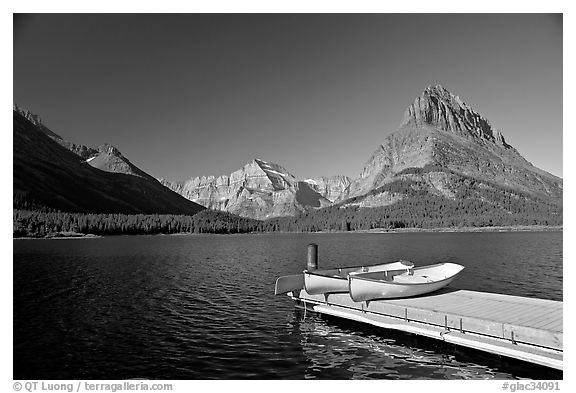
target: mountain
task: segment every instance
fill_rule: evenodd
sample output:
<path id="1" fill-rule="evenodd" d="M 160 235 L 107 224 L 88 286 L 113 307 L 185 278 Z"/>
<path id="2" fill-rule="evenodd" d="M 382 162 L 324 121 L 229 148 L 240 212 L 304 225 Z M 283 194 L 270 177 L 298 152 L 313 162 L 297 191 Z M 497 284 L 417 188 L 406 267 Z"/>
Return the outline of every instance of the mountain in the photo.
<path id="1" fill-rule="evenodd" d="M 156 181 L 156 179 L 143 171 L 130 162 L 118 149 L 111 145 L 107 144 L 103 144 L 96 149 L 90 157 L 85 161 L 93 167 L 107 172 L 127 174 L 144 178 L 152 181 Z"/>
<path id="2" fill-rule="evenodd" d="M 92 166 L 101 170 L 108 172 L 129 174 L 142 177 L 151 180 L 155 180 L 154 178 L 132 164 L 118 149 L 111 145 L 106 143 L 96 148 L 89 147 L 81 144 L 76 144 L 66 140 L 46 127 L 42 122 L 40 116 L 33 114 L 29 111 L 14 104 L 13 110 L 28 120 L 44 133 L 57 143 L 76 154 Z"/>
<path id="3" fill-rule="evenodd" d="M 474 205 L 474 212 L 466 213 L 466 222 L 473 222 L 473 214 L 488 214 L 502 222 L 547 222 L 546 217 L 553 215 L 548 222 L 561 222 L 563 180 L 536 167 L 527 161 L 505 139 L 501 132 L 493 127 L 485 117 L 440 85 L 431 85 L 407 107 L 398 130 L 388 135 L 372 154 L 358 177 L 353 179 L 344 176 L 320 177 L 299 181 L 283 167 L 257 159 L 228 176 L 197 177 L 183 182 L 161 181 L 164 185 L 189 199 L 209 208 L 226 211 L 245 217 L 261 219 L 309 214 L 323 222 L 327 222 L 325 207 L 333 205 L 339 208 L 367 208 L 396 207 L 405 214 L 412 207 L 425 216 L 443 214 L 433 209 L 441 209 L 447 200 L 454 212 Z M 338 210 L 331 209 L 329 215 L 340 216 Z M 434 201 L 434 206 L 424 206 L 423 201 Z M 314 218 L 308 218 L 311 224 L 305 228 L 315 227 Z M 532 213 L 522 216 L 522 209 L 528 209 Z M 513 221 L 502 218 L 514 214 Z M 526 221 L 528 215 L 534 219 Z M 436 220 L 439 224 L 446 221 Z"/>
<path id="4" fill-rule="evenodd" d="M 388 135 L 372 154 L 361 172 L 329 207 L 312 211 L 295 219 L 291 217 L 279 217 L 266 222 L 267 227 L 285 231 L 297 231 L 368 230 L 376 228 L 414 228 L 520 226 L 537 225 L 550 226 L 563 225 L 563 183 L 562 179 L 535 167 L 521 156 L 490 123 L 487 119 L 440 85 L 430 86 L 408 106 L 398 130 Z"/>
<path id="5" fill-rule="evenodd" d="M 391 205 L 410 196 L 409 188 L 417 181 L 425 186 L 430 195 L 438 195 L 450 199 L 456 198 L 463 179 L 473 179 L 476 187 L 514 193 L 515 197 L 530 198 L 545 201 L 562 206 L 563 180 L 536 167 L 523 158 L 486 119 L 456 96 L 440 85 L 428 87 L 406 110 L 399 129 L 385 138 L 384 143 L 378 146 L 366 163 L 359 177 L 351 181 L 349 188 L 335 202 L 341 205 L 353 204 L 362 207 L 374 207 Z M 470 198 L 480 197 L 471 188 Z M 394 183 L 394 191 L 384 186 Z"/>
<path id="6" fill-rule="evenodd" d="M 59 135 L 52 131 L 43 124 L 40 116 L 32 113 L 26 109 L 14 104 L 13 111 L 19 114 L 25 118 L 38 128 L 38 129 L 62 146 L 73 152 L 85 160 L 93 156 L 98 153 L 98 150 L 86 146 L 73 143 L 65 140 Z"/>
<path id="7" fill-rule="evenodd" d="M 255 159 L 229 175 L 196 177 L 185 181 L 156 180 L 135 166 L 113 146 L 105 144 L 96 149 L 68 142 L 44 126 L 39 117 L 18 107 L 14 108 L 14 207 L 35 206 L 77 212 L 175 213 L 192 214 L 204 207 L 267 221 L 261 226 L 272 230 L 367 229 L 378 227 L 492 225 L 557 225 L 562 223 L 563 179 L 535 167 L 523 157 L 485 117 L 440 85 L 430 85 L 408 106 L 398 129 L 387 136 L 371 155 L 359 176 L 353 179 L 343 176 L 321 177 L 299 180 L 281 165 Z"/>
<path id="8" fill-rule="evenodd" d="M 167 189 L 149 175 L 143 173 L 139 176 L 123 173 L 112 173 L 98 169 L 88 164 L 82 156 L 57 140 L 64 140 L 41 124 L 40 118 L 28 114 L 22 114 L 22 110 L 13 110 L 13 192 L 14 208 L 31 209 L 52 209 L 69 212 L 104 213 L 193 214 L 205 208 Z M 112 156 L 117 153 L 106 150 L 89 153 L 94 157 L 101 155 Z M 106 160 L 97 160 L 100 166 Z"/>
<path id="9" fill-rule="evenodd" d="M 349 177 L 341 175 L 338 175 L 329 177 L 324 176 L 303 180 L 315 191 L 331 202 L 338 200 L 348 188 L 350 186 L 351 180 Z"/>
<path id="10" fill-rule="evenodd" d="M 305 181 L 299 181 L 282 166 L 255 158 L 238 170 L 229 175 L 196 177 L 182 182 L 173 182 L 161 179 L 162 184 L 185 197 L 208 208 L 234 213 L 240 216 L 261 219 L 282 216 L 293 216 L 308 209 L 329 206 L 332 202 L 315 189 L 315 185 Z M 325 194 L 330 192 L 324 188 Z"/>

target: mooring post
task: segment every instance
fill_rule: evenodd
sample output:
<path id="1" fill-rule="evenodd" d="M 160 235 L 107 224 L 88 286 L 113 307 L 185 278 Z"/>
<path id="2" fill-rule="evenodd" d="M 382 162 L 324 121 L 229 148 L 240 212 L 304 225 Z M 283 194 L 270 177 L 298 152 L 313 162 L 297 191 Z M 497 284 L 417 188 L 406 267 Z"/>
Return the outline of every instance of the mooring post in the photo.
<path id="1" fill-rule="evenodd" d="M 312 243 L 308 245 L 307 258 L 307 270 L 311 271 L 312 270 L 317 270 L 318 268 L 318 245 L 314 243 Z"/>

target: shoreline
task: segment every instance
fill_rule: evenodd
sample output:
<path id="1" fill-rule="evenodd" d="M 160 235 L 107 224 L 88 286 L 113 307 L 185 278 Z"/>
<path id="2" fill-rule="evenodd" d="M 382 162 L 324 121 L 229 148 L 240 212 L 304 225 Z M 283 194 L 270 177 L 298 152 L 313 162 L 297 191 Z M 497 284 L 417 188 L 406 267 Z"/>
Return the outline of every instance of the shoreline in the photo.
<path id="1" fill-rule="evenodd" d="M 378 228 L 367 230 L 345 231 L 338 230 L 334 231 L 301 232 L 297 231 L 291 232 L 280 231 L 272 232 L 227 233 L 186 233 L 135 235 L 124 234 L 103 236 L 101 235 L 76 233 L 59 234 L 59 236 L 37 237 L 13 237 L 13 240 L 56 240 L 79 239 L 94 239 L 115 236 L 176 236 L 199 235 L 237 235 L 276 234 L 338 234 L 342 233 L 357 234 L 364 234 L 368 233 L 379 234 L 412 233 L 492 233 L 496 232 L 500 233 L 509 232 L 563 232 L 563 225 L 555 226 L 533 225 L 535 226 L 505 226 L 483 227 L 467 227 L 421 228 L 398 228 L 392 229 Z"/>
<path id="2" fill-rule="evenodd" d="M 30 239 L 51 240 L 58 240 L 81 239 L 94 239 L 101 238 L 104 236 L 87 233 L 89 234 L 82 233 L 72 232 L 62 232 L 54 234 L 49 236 L 39 237 L 13 237 L 13 240 L 26 240 Z"/>
<path id="3" fill-rule="evenodd" d="M 559 232 L 563 231 L 563 225 L 555 226 L 534 225 L 532 226 L 504 226 L 482 227 L 461 227 L 453 228 L 455 227 L 433 228 L 406 228 L 384 229 L 359 230 L 354 232 L 363 233 L 401 233 L 424 232 L 456 233 L 488 232 Z"/>

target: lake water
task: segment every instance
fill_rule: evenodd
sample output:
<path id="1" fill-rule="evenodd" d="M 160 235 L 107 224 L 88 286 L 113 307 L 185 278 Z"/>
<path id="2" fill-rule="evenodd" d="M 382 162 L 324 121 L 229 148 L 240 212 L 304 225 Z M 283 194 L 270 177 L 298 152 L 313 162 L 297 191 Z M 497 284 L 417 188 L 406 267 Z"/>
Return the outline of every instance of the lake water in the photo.
<path id="1" fill-rule="evenodd" d="M 318 243 L 320 267 L 376 263 L 408 258 L 418 265 L 452 261 L 467 267 L 451 287 L 523 296 L 562 300 L 562 232 L 526 232 L 520 233 L 291 234 L 157 236 L 126 236 L 92 239 L 46 240 L 14 240 L 14 379 L 116 379 L 135 378 L 168 379 L 348 379 L 356 378 L 423 379 L 561 378 L 561 374 L 523 364 L 519 365 L 491 356 L 459 349 L 440 342 L 410 336 L 298 310 L 287 296 L 274 296 L 274 283 L 278 276 L 299 273 L 305 268 L 307 244 Z"/>

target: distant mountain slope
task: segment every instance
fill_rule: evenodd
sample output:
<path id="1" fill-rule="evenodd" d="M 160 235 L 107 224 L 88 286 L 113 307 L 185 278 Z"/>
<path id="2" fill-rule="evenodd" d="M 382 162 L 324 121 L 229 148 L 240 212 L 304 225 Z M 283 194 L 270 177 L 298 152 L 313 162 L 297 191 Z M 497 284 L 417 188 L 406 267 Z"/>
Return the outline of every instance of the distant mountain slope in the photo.
<path id="1" fill-rule="evenodd" d="M 94 167 L 107 172 L 128 174 L 145 178 L 152 181 L 156 181 L 156 179 L 143 171 L 130 162 L 118 149 L 111 145 L 107 144 L 103 144 L 85 161 Z"/>
<path id="2" fill-rule="evenodd" d="M 40 116 L 32 113 L 26 109 L 22 108 L 15 104 L 13 107 L 13 111 L 23 116 L 54 141 L 86 160 L 98 153 L 98 149 L 91 148 L 84 145 L 73 143 L 65 140 L 59 135 L 52 131 L 43 124 Z"/>
<path id="3" fill-rule="evenodd" d="M 458 185 L 453 175 L 468 177 L 500 187 L 516 191 L 529 198 L 531 197 L 561 206 L 563 186 L 561 179 L 535 167 L 527 161 L 511 146 L 506 142 L 502 134 L 491 126 L 488 121 L 463 102 L 459 97 L 453 95 L 441 86 L 437 85 L 428 87 L 407 109 L 399 130 L 389 135 L 368 160 L 360 176 L 352 181 L 349 188 L 338 198 L 337 203 L 342 203 L 353 198 L 357 203 L 365 194 L 368 199 L 360 205 L 383 206 L 391 204 L 406 196 L 397 195 L 393 198 L 387 196 L 375 197 L 374 191 L 387 184 L 403 179 L 405 171 L 411 168 L 436 168 L 424 175 L 431 192 L 449 198 L 455 198 L 454 190 Z"/>
<path id="4" fill-rule="evenodd" d="M 299 181 L 282 166 L 255 158 L 238 170 L 229 175 L 220 176 L 198 177 L 182 182 L 173 182 L 161 180 L 162 184 L 191 200 L 209 208 L 233 213 L 243 217 L 262 219 L 281 216 L 291 216 L 304 212 L 308 209 L 328 206 L 332 203 L 319 193 L 306 182 Z"/>
<path id="5" fill-rule="evenodd" d="M 562 222 L 562 206 L 557 200 L 544 197 L 538 197 L 510 187 L 464 175 L 438 166 L 426 166 L 422 168 L 408 168 L 397 174 L 394 180 L 383 185 L 362 196 L 349 199 L 337 205 L 341 208 L 354 207 L 367 208 L 387 206 L 395 207 L 402 201 L 415 207 L 436 200 L 445 201 L 438 205 L 436 210 L 433 206 L 428 206 L 429 211 L 424 216 L 442 216 L 442 204 L 455 204 L 461 206 L 462 212 L 468 215 L 505 216 L 511 214 L 525 214 L 525 218 L 537 221 L 544 224 L 547 219 L 556 225 Z M 448 215 L 447 219 L 455 218 Z M 502 225 L 508 225 L 505 221 Z"/>
<path id="6" fill-rule="evenodd" d="M 229 175 L 196 177 L 185 181 L 156 180 L 135 166 L 113 146 L 103 145 L 96 149 L 67 142 L 44 126 L 36 115 L 15 107 L 14 123 L 14 206 L 35 204 L 70 211 L 181 213 L 198 210 L 202 206 L 235 214 L 243 217 L 263 220 L 275 230 L 314 229 L 366 228 L 381 225 L 387 227 L 395 226 L 528 225 L 532 224 L 557 225 L 562 224 L 563 180 L 532 165 L 480 114 L 440 85 L 427 87 L 406 110 L 399 129 L 386 137 L 369 158 L 359 176 L 355 179 L 339 176 L 298 179 L 280 165 L 255 159 Z"/>
<path id="7" fill-rule="evenodd" d="M 75 144 L 64 139 L 59 135 L 53 132 L 42 123 L 40 116 L 33 114 L 29 111 L 14 104 L 13 109 L 31 122 L 54 141 L 76 154 L 94 167 L 108 172 L 129 174 L 155 180 L 154 178 L 143 171 L 130 162 L 118 149 L 111 145 L 106 143 L 96 148 L 89 147 L 81 144 Z"/>
<path id="8" fill-rule="evenodd" d="M 110 173 L 94 168 L 86 163 L 82 158 L 54 141 L 57 137 L 50 135 L 18 112 L 14 110 L 13 123 L 13 184 L 14 208 L 45 208 L 71 212 L 112 213 L 145 213 L 194 214 L 204 208 L 167 189 L 147 174 L 145 178 L 119 173 Z"/>
<path id="9" fill-rule="evenodd" d="M 268 228 L 285 231 L 293 231 L 368 230 L 378 228 L 390 229 L 399 228 L 450 228 L 475 227 L 529 226 L 533 225 L 552 226 L 562 225 L 562 207 L 550 199 L 540 198 L 484 181 L 432 167 L 406 169 L 397 179 L 371 191 L 367 194 L 347 200 L 346 202 L 310 212 L 298 217 L 279 217 L 266 222 Z M 450 188 L 437 188 L 430 185 L 430 181 L 449 183 Z"/>
<path id="10" fill-rule="evenodd" d="M 458 198 L 470 199 L 466 203 L 481 201 L 484 210 L 494 209 L 493 214 L 506 210 L 500 198 L 513 198 L 526 201 L 515 206 L 529 206 L 532 211 L 541 205 L 541 210 L 531 216 L 540 218 L 547 213 L 553 214 L 551 222 L 561 221 L 563 183 L 561 179 L 535 167 L 523 158 L 484 117 L 440 85 L 427 87 L 406 110 L 399 129 L 386 137 L 367 161 L 359 177 L 354 179 L 343 176 L 321 177 L 299 181 L 283 167 L 255 159 L 229 176 L 194 178 L 184 182 L 172 182 L 161 180 L 164 185 L 186 197 L 209 208 L 231 212 L 241 216 L 261 219 L 308 214 L 321 217 L 313 211 L 333 204 L 342 208 L 374 208 L 409 204 L 424 195 L 449 200 L 462 207 Z M 471 188 L 467 194 L 461 190 L 466 184 Z M 417 195 L 412 192 L 416 186 L 420 191 Z"/>
<path id="11" fill-rule="evenodd" d="M 328 177 L 324 176 L 312 178 L 304 180 L 312 189 L 327 199 L 331 202 L 338 200 L 346 191 L 350 185 L 351 180 L 349 177 L 341 175 L 337 175 Z"/>

